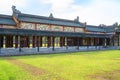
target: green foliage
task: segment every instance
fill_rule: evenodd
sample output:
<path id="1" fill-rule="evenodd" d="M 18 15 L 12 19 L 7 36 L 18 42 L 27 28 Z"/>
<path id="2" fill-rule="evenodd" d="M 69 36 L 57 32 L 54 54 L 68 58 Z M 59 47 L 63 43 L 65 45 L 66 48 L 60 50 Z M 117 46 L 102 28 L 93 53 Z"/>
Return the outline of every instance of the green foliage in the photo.
<path id="1" fill-rule="evenodd" d="M 27 64 L 29 64 L 40 69 L 41 69 L 45 70 L 45 74 L 37 76 L 34 76 L 30 74 L 26 71 L 20 67 L 10 63 L 7 61 L 3 59 L 0 59 L 0 80 L 36 80 L 97 80 L 93 78 L 95 77 L 90 77 L 93 76 L 100 75 L 106 77 L 104 78 L 108 78 L 104 80 L 120 80 L 120 73 L 115 74 L 114 72 L 119 71 L 120 71 L 120 51 L 119 50 L 115 50 L 111 51 L 103 51 L 85 52 L 68 53 L 62 54 L 63 53 L 56 54 L 40 55 L 24 56 L 12 57 L 15 59 Z M 112 72 L 115 76 L 109 74 Z M 98 80 L 100 80 L 99 78 Z M 109 79 L 110 78 L 112 79 Z"/>
<path id="2" fill-rule="evenodd" d="M 120 23 L 118 26 L 119 30 L 120 28 Z"/>

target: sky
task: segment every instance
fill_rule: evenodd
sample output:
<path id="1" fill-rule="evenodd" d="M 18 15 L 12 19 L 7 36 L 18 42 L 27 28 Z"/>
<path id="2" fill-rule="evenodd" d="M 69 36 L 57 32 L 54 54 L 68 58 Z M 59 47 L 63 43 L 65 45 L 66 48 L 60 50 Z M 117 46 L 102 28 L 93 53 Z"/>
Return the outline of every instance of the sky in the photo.
<path id="1" fill-rule="evenodd" d="M 117 22 L 120 23 L 120 0 L 1 0 L 0 3 L 0 14 L 4 14 L 11 15 L 12 13 L 11 5 L 15 5 L 17 9 L 23 13 L 36 15 L 45 16 L 49 16 L 51 12 L 52 13 L 55 18 L 60 18 L 73 20 L 77 18 L 78 15 L 79 17 L 79 21 L 84 23 L 85 22 L 90 25 L 98 25 L 100 24 L 111 25 Z"/>

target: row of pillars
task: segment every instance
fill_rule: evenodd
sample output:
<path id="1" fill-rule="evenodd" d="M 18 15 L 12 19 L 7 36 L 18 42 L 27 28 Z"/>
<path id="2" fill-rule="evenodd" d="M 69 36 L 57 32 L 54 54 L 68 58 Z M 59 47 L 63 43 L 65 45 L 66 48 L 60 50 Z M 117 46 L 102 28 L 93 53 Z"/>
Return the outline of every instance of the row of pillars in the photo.
<path id="1" fill-rule="evenodd" d="M 77 44 L 77 39 L 78 39 L 79 45 L 80 46 L 96 46 L 94 45 L 101 46 L 110 45 L 110 40 L 108 37 L 107 39 L 103 38 L 92 38 L 94 39 L 90 38 L 85 38 L 87 39 L 82 38 L 72 38 L 68 37 L 66 40 L 66 41 L 65 40 L 65 37 L 60 37 L 60 42 L 59 40 L 60 47 L 65 46 L 65 43 L 66 42 L 66 44 L 69 46 L 77 46 L 78 42 Z M 21 47 L 30 47 L 30 40 L 31 40 L 29 36 L 20 36 L 20 38 L 18 41 L 18 36 L 15 36 L 14 40 L 16 40 L 14 42 L 15 46 L 14 47 L 17 48 L 18 48 L 19 41 L 18 43 L 19 40 L 21 43 Z M 43 43 L 42 41 L 42 37 L 40 36 L 33 36 L 32 43 L 32 47 L 38 47 L 36 46 L 42 47 L 42 43 Z M 11 36 L 6 36 L 6 38 L 5 43 L 6 47 L 13 47 L 13 41 L 13 37 Z M 53 45 L 52 42 L 52 37 L 47 37 L 47 47 L 51 47 Z M 4 42 L 4 40 L 2 36 L 2 41 L 0 41 L 2 44 Z M 112 43 L 113 43 L 114 46 L 114 38 Z M 82 41 L 85 40 L 86 40 L 86 42 Z M 3 47 L 2 45 L 0 46 Z"/>
<path id="2" fill-rule="evenodd" d="M 77 38 L 64 37 L 60 37 L 60 47 L 65 46 L 66 46 L 67 49 L 69 47 L 67 46 L 75 45 L 73 46 L 78 46 L 77 49 L 79 49 L 79 46 L 84 46 L 83 42 L 83 38 L 75 37 Z M 14 35 L 15 44 L 15 48 L 19 48 L 19 51 L 21 51 L 21 48 L 24 47 L 30 47 L 30 36 L 20 36 L 16 35 L 15 37 Z M 88 38 L 87 39 L 87 45 L 86 45 L 89 49 L 89 46 L 105 46 L 109 45 L 109 47 L 111 42 L 110 38 L 93 38 L 94 39 L 93 41 L 94 45 L 91 44 L 92 40 L 92 38 Z M 13 36 L 8 35 L 4 36 L 0 36 L 0 51 L 2 46 L 3 48 L 3 43 L 6 43 L 6 47 L 13 47 Z M 42 36 L 33 36 L 32 39 L 32 47 L 38 47 L 37 51 L 38 50 L 39 52 L 39 47 L 43 46 L 42 45 Z M 52 37 L 48 36 L 47 39 L 48 40 L 47 43 L 47 47 L 52 47 L 53 51 L 55 47 L 54 43 L 55 45 L 55 38 L 53 35 Z M 119 43 L 120 39 L 119 41 L 120 38 L 120 34 L 118 37 L 118 46 L 120 46 L 120 41 Z M 113 47 L 114 45 L 114 36 L 112 39 Z"/>

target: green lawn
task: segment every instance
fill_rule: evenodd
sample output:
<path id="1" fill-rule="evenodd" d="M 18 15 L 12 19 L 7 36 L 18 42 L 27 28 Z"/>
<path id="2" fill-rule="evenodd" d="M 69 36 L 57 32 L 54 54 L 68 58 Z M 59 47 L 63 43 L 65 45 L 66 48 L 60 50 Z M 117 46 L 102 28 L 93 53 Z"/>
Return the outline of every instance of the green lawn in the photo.
<path id="1" fill-rule="evenodd" d="M 22 56 L 16 56 L 8 58 L 2 57 L 0 57 L 0 80 L 120 80 L 120 51 L 118 50 L 112 50 L 110 51 L 103 51 L 85 52 L 68 53 L 62 54 L 64 53 L 54 54 L 40 55 Z"/>

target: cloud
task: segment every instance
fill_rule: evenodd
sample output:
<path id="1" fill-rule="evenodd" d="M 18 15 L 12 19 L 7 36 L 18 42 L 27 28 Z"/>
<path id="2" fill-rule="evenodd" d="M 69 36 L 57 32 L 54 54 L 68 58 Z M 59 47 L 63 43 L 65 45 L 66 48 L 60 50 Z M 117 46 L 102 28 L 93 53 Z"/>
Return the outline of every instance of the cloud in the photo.
<path id="1" fill-rule="evenodd" d="M 112 24 L 117 21 L 120 21 L 119 15 L 120 13 L 119 9 L 120 11 L 120 7 L 119 2 L 113 0 L 109 1 L 111 0 L 96 0 L 98 1 L 94 1 L 89 7 L 85 8 L 85 11 L 84 11 L 82 19 L 87 21 L 89 23 L 95 24 L 99 24 L 103 23 L 104 24 Z"/>
<path id="2" fill-rule="evenodd" d="M 47 14 L 51 13 L 52 12 L 54 17 L 61 18 L 69 19 L 73 20 L 78 16 L 79 16 L 80 22 L 87 22 L 89 24 L 99 25 L 100 24 L 112 24 L 116 22 L 120 22 L 120 4 L 119 6 L 120 2 L 119 0 L 89 0 L 88 4 L 87 1 L 88 0 L 85 0 L 84 5 L 81 1 L 80 3 L 81 0 L 37 0 L 32 2 L 32 0 L 1 0 L 0 5 L 0 14 L 9 14 L 9 16 L 12 12 L 11 7 L 12 5 L 16 5 L 17 9 L 21 10 L 24 14 L 24 12 L 32 14 L 38 14 L 43 15 L 41 14 L 48 16 Z M 38 8 L 40 9 L 37 9 Z M 37 11 L 39 12 L 36 12 Z"/>
<path id="3" fill-rule="evenodd" d="M 87 22 L 89 24 L 93 24 L 97 25 L 102 24 L 112 24 L 117 21 L 120 21 L 119 15 L 120 13 L 120 6 L 119 4 L 120 2 L 117 2 L 120 0 L 91 0 L 91 3 L 84 6 L 82 5 L 75 4 L 75 0 L 42 0 L 44 1 L 39 0 L 45 4 L 51 4 L 51 9 L 55 16 L 61 18 L 73 19 L 77 16 L 81 17 L 80 18 L 80 21 L 85 22 Z"/>
<path id="4" fill-rule="evenodd" d="M 18 8 L 23 7 L 25 7 L 26 4 L 27 6 L 26 1 L 27 0 L 1 0 L 0 3 L 0 14 L 7 14 L 5 13 L 10 14 L 12 13 L 11 9 L 12 5 L 14 5 L 18 7 Z"/>

